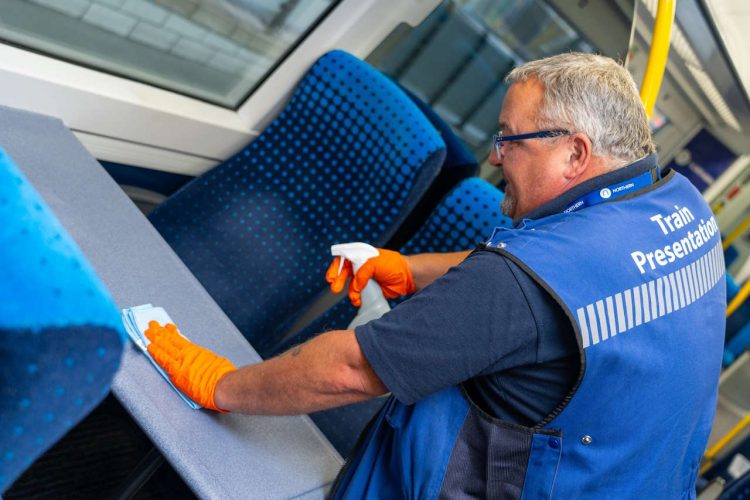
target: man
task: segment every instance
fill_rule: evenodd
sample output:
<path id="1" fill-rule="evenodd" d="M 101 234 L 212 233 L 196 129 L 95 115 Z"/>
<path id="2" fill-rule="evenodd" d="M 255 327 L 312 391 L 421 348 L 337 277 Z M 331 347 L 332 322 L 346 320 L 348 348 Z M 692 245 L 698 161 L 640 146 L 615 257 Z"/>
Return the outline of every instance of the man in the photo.
<path id="1" fill-rule="evenodd" d="M 189 396 L 210 409 L 258 414 L 305 413 L 392 393 L 334 486 L 334 497 L 634 498 L 693 498 L 697 469 L 713 419 L 723 340 L 725 297 L 721 245 L 714 218 L 698 192 L 679 174 L 659 172 L 645 112 L 631 76 L 611 59 L 587 54 L 565 54 L 525 64 L 511 72 L 490 162 L 502 168 L 508 186 L 502 210 L 514 218 L 514 229 L 498 228 L 476 252 L 407 256 L 385 251 L 361 268 L 349 288 L 354 303 L 368 278 L 374 277 L 390 296 L 422 290 L 382 318 L 351 331 L 330 331 L 276 358 L 237 370 L 227 361 L 177 336 L 172 326 L 150 328 L 151 352 Z M 334 289 L 341 289 L 349 271 L 338 276 L 335 261 L 327 275 Z"/>

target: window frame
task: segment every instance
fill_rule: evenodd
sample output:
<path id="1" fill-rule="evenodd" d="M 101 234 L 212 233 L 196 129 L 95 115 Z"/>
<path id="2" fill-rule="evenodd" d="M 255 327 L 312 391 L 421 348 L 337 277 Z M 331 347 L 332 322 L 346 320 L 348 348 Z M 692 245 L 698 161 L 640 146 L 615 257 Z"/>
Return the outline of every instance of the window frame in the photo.
<path id="1" fill-rule="evenodd" d="M 153 86 L 5 44 L 0 44 L 0 104 L 57 117 L 67 125 L 96 159 L 197 176 L 229 157 L 256 137 L 282 108 L 297 82 L 319 56 L 337 47 L 364 59 L 398 25 L 403 22 L 416 26 L 439 4 L 440 0 L 405 2 L 398 0 L 341 0 L 235 111 Z"/>

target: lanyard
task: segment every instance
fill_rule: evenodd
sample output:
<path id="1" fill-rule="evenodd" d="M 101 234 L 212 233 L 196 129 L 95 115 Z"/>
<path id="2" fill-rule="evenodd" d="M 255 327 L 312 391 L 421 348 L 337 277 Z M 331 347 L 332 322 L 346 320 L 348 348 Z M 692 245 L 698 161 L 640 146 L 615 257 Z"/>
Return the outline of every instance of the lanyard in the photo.
<path id="1" fill-rule="evenodd" d="M 580 209 L 617 198 L 641 189 L 650 185 L 660 178 L 660 173 L 658 168 L 654 168 L 634 178 L 623 181 L 589 193 L 579 198 L 569 205 L 562 213 L 568 213 L 576 211 Z"/>

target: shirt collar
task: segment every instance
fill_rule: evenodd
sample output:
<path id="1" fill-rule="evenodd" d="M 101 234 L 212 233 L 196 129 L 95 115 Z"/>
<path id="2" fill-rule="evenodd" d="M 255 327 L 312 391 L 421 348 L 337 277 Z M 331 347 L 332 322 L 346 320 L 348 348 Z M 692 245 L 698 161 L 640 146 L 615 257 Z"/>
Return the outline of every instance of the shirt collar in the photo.
<path id="1" fill-rule="evenodd" d="M 634 178 L 658 166 L 657 154 L 651 154 L 628 165 L 590 179 L 574 187 L 543 205 L 532 210 L 520 218 L 513 220 L 513 227 L 517 226 L 523 219 L 539 219 L 562 212 L 576 200 L 593 191 Z"/>

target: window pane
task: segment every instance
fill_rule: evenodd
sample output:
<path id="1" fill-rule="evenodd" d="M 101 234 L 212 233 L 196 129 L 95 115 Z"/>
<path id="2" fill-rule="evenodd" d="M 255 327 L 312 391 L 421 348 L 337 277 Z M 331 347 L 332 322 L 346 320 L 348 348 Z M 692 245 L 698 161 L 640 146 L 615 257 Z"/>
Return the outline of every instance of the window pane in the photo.
<path id="1" fill-rule="evenodd" d="M 8 42 L 59 58 L 144 82 L 229 107 L 237 107 L 251 91 L 284 56 L 329 10 L 334 0 L 3 0 L 0 4 L 0 37 Z"/>
<path id="2" fill-rule="evenodd" d="M 519 54 L 524 61 L 532 60 L 570 51 L 590 52 L 594 50 L 578 35 L 573 28 L 542 0 L 455 0 L 468 14 L 484 21 L 489 29 L 498 36 L 515 52 Z"/>
<path id="3" fill-rule="evenodd" d="M 371 63 L 394 78 L 433 108 L 473 150 L 478 158 L 485 158 L 489 152 L 491 137 L 497 130 L 499 113 L 507 88 L 503 79 L 512 68 L 522 62 L 572 50 L 590 52 L 594 50 L 574 30 L 542 0 L 445 0 L 421 24 L 413 29 L 401 25 L 367 58 Z"/>

